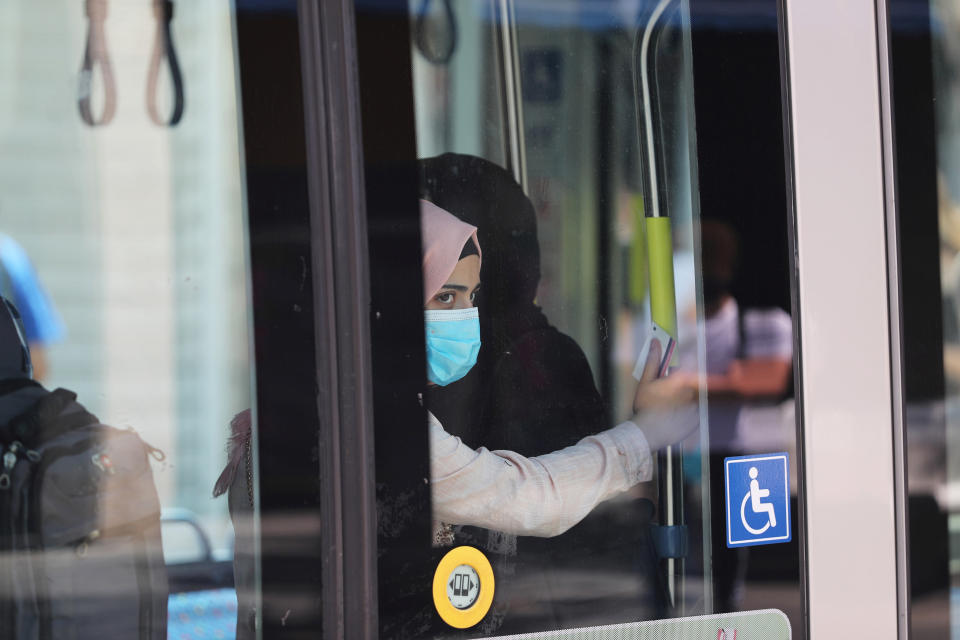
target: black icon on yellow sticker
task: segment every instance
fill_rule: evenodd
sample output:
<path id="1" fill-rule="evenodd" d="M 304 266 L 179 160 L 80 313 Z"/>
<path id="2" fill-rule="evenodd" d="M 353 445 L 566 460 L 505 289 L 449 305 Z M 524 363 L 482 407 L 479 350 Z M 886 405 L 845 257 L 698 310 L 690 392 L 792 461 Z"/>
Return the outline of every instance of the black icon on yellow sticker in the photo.
<path id="1" fill-rule="evenodd" d="M 492 604 L 495 586 L 492 568 L 486 557 L 477 548 L 462 546 L 451 550 L 443 557 L 436 570 L 433 583 L 433 599 L 437 611 L 444 622 L 453 627 L 463 629 L 471 627 L 479 623 L 488 612 Z"/>

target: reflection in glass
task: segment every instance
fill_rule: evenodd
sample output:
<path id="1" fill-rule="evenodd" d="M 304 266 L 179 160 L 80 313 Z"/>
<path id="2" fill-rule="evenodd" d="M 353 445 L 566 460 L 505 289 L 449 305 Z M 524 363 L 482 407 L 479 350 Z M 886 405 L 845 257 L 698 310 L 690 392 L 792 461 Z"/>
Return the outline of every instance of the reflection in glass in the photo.
<path id="1" fill-rule="evenodd" d="M 130 468 L 128 455 L 94 448 L 71 469 L 78 487 L 101 476 L 127 485 L 127 494 L 103 494 L 102 513 L 157 501 L 157 519 L 163 514 L 164 549 L 158 565 L 170 589 L 171 637 L 194 637 L 196 628 L 234 635 L 236 606 L 231 565 L 234 537 L 225 501 L 211 500 L 211 490 L 223 466 L 229 420 L 251 402 L 246 258 L 231 6 L 230 2 L 177 2 L 175 21 L 163 18 L 170 4 L 116 0 L 66 3 L 3 2 L 0 12 L 0 147 L 0 291 L 22 309 L 36 365 L 35 379 L 48 389 L 70 388 L 87 412 L 123 433 L 133 429 L 148 446 L 149 466 Z M 101 637 L 138 637 L 121 626 L 136 610 L 106 612 L 111 589 L 167 596 L 163 587 L 137 583 L 138 575 L 118 561 L 74 579 L 85 587 L 88 611 L 105 611 L 98 622 Z M 34 540 L 47 554 L 39 559 L 52 572 L 57 562 L 83 552 L 102 561 L 112 529 L 86 525 L 58 540 Z M 77 77 L 91 33 L 93 49 L 109 57 L 110 77 L 95 63 L 80 89 L 87 91 L 78 112 Z M 152 473 L 151 487 L 139 500 L 127 472 Z M 162 41 L 168 28 L 177 53 L 153 47 L 158 31 Z M 189 93 L 189 108 L 179 112 L 180 80 Z M 166 627 L 167 618 L 158 607 L 148 624 Z M 173 113 L 176 127 L 158 127 L 150 117 L 158 114 L 167 125 Z M 163 59 L 156 77 L 150 74 L 152 57 Z M 70 614 L 60 612 L 55 625 L 70 625 Z M 97 126 L 88 126 L 82 117 L 85 104 Z M 0 637 L 21 637 L 0 627 Z M 0 439 L 5 454 L 14 442 Z M 55 512 L 70 523 L 70 512 Z M 135 521 L 136 510 L 121 515 Z"/>
<path id="2" fill-rule="evenodd" d="M 691 32 L 691 9 L 686 2 L 453 2 L 450 14 L 412 2 L 411 30 L 421 198 L 476 228 L 480 257 L 480 290 L 475 299 L 482 343 L 475 365 L 459 379 L 426 388 L 422 400 L 443 440 L 432 439 L 430 457 L 483 448 L 500 451 L 516 469 L 629 418 L 651 398 L 634 378 L 644 370 L 659 284 L 676 302 L 676 321 L 656 321 L 680 345 L 661 367 L 671 371 L 662 384 L 698 406 L 700 429 L 653 464 L 650 479 L 584 513 L 568 511 L 569 529 L 523 529 L 510 521 L 513 504 L 501 508 L 499 521 L 445 511 L 434 531 L 434 545 L 471 545 L 485 552 L 499 578 L 492 611 L 472 632 L 476 635 L 494 635 L 770 607 L 786 609 L 800 629 L 799 558 L 796 543 L 744 552 L 725 548 L 722 459 L 743 453 L 784 452 L 795 459 L 796 441 L 792 396 L 793 335 L 787 286 L 786 207 L 779 109 L 764 110 L 763 136 L 721 97 L 720 84 L 780 100 L 775 19 L 749 35 L 724 31 L 724 18 L 757 25 L 750 13 L 702 17 L 704 33 Z M 765 60 L 763 83 L 751 76 L 697 79 L 697 41 L 705 59 Z M 443 59 L 425 54 L 425 39 L 440 39 L 441 26 L 458 37 Z M 723 144 L 711 136 L 746 134 L 759 138 L 751 150 L 729 142 L 724 163 L 716 162 Z M 693 107 L 697 81 L 717 100 L 705 116 Z M 438 621 L 427 634 L 442 638 L 451 632 Z M 433 613 L 408 611 L 412 626 Z M 447 507 L 434 486 L 434 514 Z M 698 154 L 714 161 L 706 170 L 696 167 Z M 425 293 L 441 292 L 425 273 Z M 510 102 L 511 86 L 521 100 Z"/>
<path id="3" fill-rule="evenodd" d="M 960 524 L 956 514 L 956 485 L 960 472 L 960 332 L 958 262 L 960 254 L 960 188 L 957 159 L 960 112 L 957 107 L 959 56 L 955 38 L 960 29 L 960 14 L 953 4 L 935 1 L 928 3 L 891 3 L 891 42 L 897 152 L 900 263 L 902 270 L 903 345 L 909 552 L 911 600 L 911 637 L 959 637 Z"/>

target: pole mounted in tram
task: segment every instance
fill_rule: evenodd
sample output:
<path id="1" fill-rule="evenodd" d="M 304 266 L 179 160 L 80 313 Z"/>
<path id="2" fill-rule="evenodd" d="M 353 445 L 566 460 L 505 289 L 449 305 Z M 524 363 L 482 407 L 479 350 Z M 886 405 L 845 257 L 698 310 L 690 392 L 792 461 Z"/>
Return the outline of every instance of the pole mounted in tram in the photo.
<path id="1" fill-rule="evenodd" d="M 658 509 L 660 525 L 654 529 L 654 539 L 658 553 L 665 564 L 666 584 L 671 605 L 677 614 L 682 606 L 684 591 L 684 559 L 687 553 L 687 533 L 684 515 L 682 456 L 682 446 L 678 443 L 667 447 L 658 453 Z M 660 343 L 661 362 L 658 372 L 659 377 L 668 376 L 675 359 L 675 347 L 677 343 L 677 323 L 671 226 L 669 216 L 647 216 L 645 223 L 649 266 L 652 339 Z"/>
<path id="2" fill-rule="evenodd" d="M 658 61 L 657 50 L 662 36 L 674 22 L 669 19 L 681 6 L 680 0 L 660 0 L 637 35 L 634 50 L 634 66 L 635 98 L 637 102 L 637 124 L 641 148 L 645 231 L 650 292 L 651 340 L 660 344 L 661 362 L 657 372 L 660 377 L 668 375 L 675 362 L 675 349 L 677 342 L 677 319 L 672 234 L 668 206 L 667 154 L 669 141 L 663 139 L 664 132 L 673 128 L 663 126 L 663 119 L 674 114 L 662 113 L 655 80 Z M 669 604 L 675 615 L 682 614 L 685 586 L 684 576 L 687 551 L 687 532 L 684 515 L 682 447 L 678 443 L 658 453 L 658 524 L 651 532 L 664 573 Z"/>

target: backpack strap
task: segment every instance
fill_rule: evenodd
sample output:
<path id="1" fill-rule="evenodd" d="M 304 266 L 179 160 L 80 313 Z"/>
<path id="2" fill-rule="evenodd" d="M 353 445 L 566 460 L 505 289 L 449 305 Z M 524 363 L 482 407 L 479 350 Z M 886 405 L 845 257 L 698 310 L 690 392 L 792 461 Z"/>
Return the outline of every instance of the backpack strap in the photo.
<path id="1" fill-rule="evenodd" d="M 98 419 L 83 408 L 76 400 L 76 393 L 59 387 L 45 396 L 30 409 L 11 421 L 9 430 L 15 440 L 20 441 L 29 448 L 35 448 L 45 442 L 76 428 L 98 423 Z M 69 407 L 74 410 L 66 411 Z"/>

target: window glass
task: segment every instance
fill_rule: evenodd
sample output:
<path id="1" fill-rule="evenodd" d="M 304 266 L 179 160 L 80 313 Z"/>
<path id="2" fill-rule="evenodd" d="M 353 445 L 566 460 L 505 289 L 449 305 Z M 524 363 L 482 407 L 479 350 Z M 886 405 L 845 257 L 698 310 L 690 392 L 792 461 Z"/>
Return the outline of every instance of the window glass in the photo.
<path id="1" fill-rule="evenodd" d="M 422 251 L 424 332 L 427 376 L 419 385 L 420 412 L 411 411 L 390 372 L 376 370 L 394 354 L 374 355 L 374 379 L 382 398 L 377 421 L 381 628 L 393 637 L 477 637 L 589 627 L 601 638 L 604 626 L 723 613 L 710 635 L 750 625 L 737 612 L 771 609 L 767 637 L 803 637 L 797 490 L 798 473 L 786 193 L 776 3 L 622 2 L 516 2 L 409 2 L 410 67 L 414 103 L 421 242 Z M 371 251 L 375 310 L 391 262 Z M 386 24 L 382 3 L 358 3 L 362 35 L 375 18 Z M 414 312 L 411 302 L 384 294 L 382 299 Z M 403 442 L 393 433 L 400 425 L 410 436 Z M 386 233 L 379 218 L 371 236 Z"/>
<path id="2" fill-rule="evenodd" d="M 904 424 L 906 433 L 907 511 L 911 636 L 916 637 L 959 637 L 958 584 L 960 573 L 960 525 L 956 513 L 956 483 L 960 473 L 960 419 L 958 397 L 960 386 L 960 315 L 957 262 L 960 251 L 957 228 L 960 187 L 957 159 L 960 110 L 956 102 L 960 58 L 955 39 L 960 30 L 960 11 L 949 2 L 909 3 L 896 1 L 890 3 L 896 169 L 899 258 L 901 272 Z"/>
<path id="3" fill-rule="evenodd" d="M 497 3 L 489 0 L 480 2 L 427 2 L 411 15 L 413 46 L 418 54 L 411 57 L 416 78 L 413 88 L 415 92 L 418 146 L 426 157 L 452 150 L 496 159 L 503 165 L 507 156 L 502 76 L 494 17 Z M 474 55 L 462 55 L 462 51 L 472 51 Z"/>
<path id="4" fill-rule="evenodd" d="M 154 637 L 167 627 L 171 638 L 234 637 L 237 606 L 232 569 L 233 548 L 250 549 L 231 525 L 226 498 L 213 499 L 214 487 L 226 465 L 231 419 L 251 406 L 249 279 L 231 2 L 225 1 L 154 3 L 129 0 L 39 3 L 16 0 L 0 5 L 0 222 L 0 292 L 18 308 L 32 356 L 34 385 L 6 378 L 0 402 L 0 443 L 4 464 L 0 520 L 23 526 L 0 534 L 0 551 L 8 563 L 1 583 L 0 636 L 31 637 L 29 629 L 45 629 L 49 637 Z M 238 422 L 235 477 L 243 489 L 231 488 L 231 502 L 252 512 L 249 413 Z M 77 398 L 46 392 L 68 388 Z M 29 428 L 16 427 L 31 414 Z"/>

